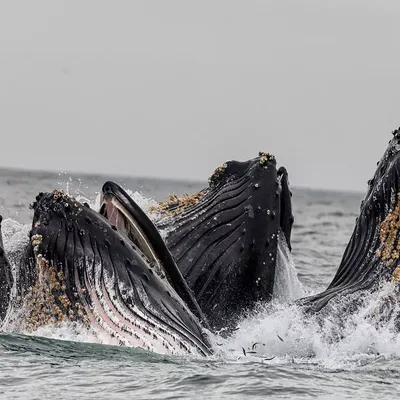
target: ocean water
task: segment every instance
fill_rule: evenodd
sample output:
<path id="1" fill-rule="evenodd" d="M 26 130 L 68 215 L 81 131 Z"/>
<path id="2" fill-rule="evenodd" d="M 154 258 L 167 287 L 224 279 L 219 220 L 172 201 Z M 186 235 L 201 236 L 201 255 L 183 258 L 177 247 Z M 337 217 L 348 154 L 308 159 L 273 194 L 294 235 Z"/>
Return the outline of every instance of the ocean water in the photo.
<path id="1" fill-rule="evenodd" d="M 333 342 L 329 323 L 322 327 L 312 321 L 305 321 L 291 302 L 296 298 L 325 288 L 337 269 L 343 252 L 352 232 L 363 193 L 344 193 L 293 188 L 293 201 L 295 221 L 292 237 L 293 252 L 291 256 L 283 244 L 280 248 L 279 264 L 282 271 L 275 301 L 267 306 L 261 305 L 256 314 L 243 319 L 234 335 L 230 339 L 213 338 L 215 353 L 212 357 L 203 359 L 167 357 L 140 350 L 113 346 L 98 340 L 84 331 L 72 330 L 68 325 L 58 328 L 44 327 L 34 335 L 0 333 L 0 399 L 128 399 L 212 399 L 277 398 L 300 399 L 316 398 L 327 399 L 357 398 L 368 399 L 394 399 L 400 397 L 400 337 L 390 328 L 378 330 L 363 319 L 363 310 L 350 317 L 342 340 Z M 202 188 L 205 184 L 118 177 L 93 176 L 0 170 L 0 213 L 4 216 L 3 231 L 6 251 L 23 245 L 32 215 L 28 208 L 38 192 L 62 188 L 78 198 L 84 198 L 95 205 L 102 184 L 108 179 L 113 179 L 131 192 L 145 209 L 155 200 L 165 200 L 169 193 L 192 193 Z"/>

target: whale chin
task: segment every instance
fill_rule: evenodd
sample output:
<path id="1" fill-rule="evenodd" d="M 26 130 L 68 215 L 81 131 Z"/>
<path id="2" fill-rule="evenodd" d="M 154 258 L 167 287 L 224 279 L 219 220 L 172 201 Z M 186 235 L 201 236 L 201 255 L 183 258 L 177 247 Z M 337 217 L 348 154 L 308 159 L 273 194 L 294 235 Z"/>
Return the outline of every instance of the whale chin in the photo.
<path id="1" fill-rule="evenodd" d="M 327 289 L 321 293 L 301 300 L 297 302 L 310 312 L 319 312 L 326 308 L 335 308 L 337 314 L 341 308 L 343 315 L 348 315 L 349 311 L 354 310 L 362 303 L 363 294 L 368 295 L 376 292 L 388 284 L 393 284 L 393 290 L 398 291 L 400 279 L 400 163 L 400 131 L 394 131 L 394 136 L 378 165 L 374 176 L 368 183 L 368 192 L 360 207 L 360 214 L 356 221 L 355 227 L 336 274 Z M 328 309 L 325 313 L 329 313 Z"/>

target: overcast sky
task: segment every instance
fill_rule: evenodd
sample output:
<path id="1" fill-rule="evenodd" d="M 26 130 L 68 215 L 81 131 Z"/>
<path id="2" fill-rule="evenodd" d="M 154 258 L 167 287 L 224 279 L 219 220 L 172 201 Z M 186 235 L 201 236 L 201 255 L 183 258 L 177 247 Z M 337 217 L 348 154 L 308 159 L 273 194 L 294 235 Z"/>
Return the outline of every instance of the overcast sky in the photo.
<path id="1" fill-rule="evenodd" d="M 400 125 L 400 1 L 336 0 L 269 1 L 265 0 L 125 0 L 47 0 L 0 0 L 0 165 L 4 166 L 62 171 L 108 172 L 144 176 L 199 179 L 203 180 L 224 160 L 253 158 L 261 150 L 274 153 L 279 164 L 288 167 L 291 185 L 342 189 L 364 190 L 391 136 L 391 131 Z"/>

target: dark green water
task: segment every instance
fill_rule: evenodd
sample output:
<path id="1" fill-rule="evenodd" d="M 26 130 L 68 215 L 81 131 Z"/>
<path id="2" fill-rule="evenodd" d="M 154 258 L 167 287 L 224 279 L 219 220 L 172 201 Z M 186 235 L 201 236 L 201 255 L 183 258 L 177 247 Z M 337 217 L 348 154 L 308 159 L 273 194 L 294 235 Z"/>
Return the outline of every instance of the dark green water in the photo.
<path id="1" fill-rule="evenodd" d="M 396 359 L 374 357 L 361 363 L 353 365 L 350 369 L 324 369 L 311 360 L 290 362 L 277 365 L 253 361 L 217 359 L 208 360 L 174 359 L 137 350 L 85 343 L 77 343 L 18 335 L 1 335 L 0 340 L 0 354 L 1 362 L 0 393 L 3 399 L 73 399 L 77 398 L 116 399 L 136 398 L 141 399 L 180 399 L 192 398 L 203 399 L 242 399 L 250 397 L 263 398 L 294 398 L 298 399 L 317 398 L 374 398 L 379 392 L 379 398 L 395 399 L 399 395 L 400 361 Z"/>
<path id="2" fill-rule="evenodd" d="M 367 399 L 395 399 L 400 397 L 400 338 L 391 327 L 378 330 L 365 322 L 362 312 L 351 317 L 342 340 L 332 342 L 329 324 L 322 329 L 312 322 L 306 323 L 295 310 L 279 300 L 277 304 L 242 322 L 236 334 L 228 340 L 215 338 L 215 356 L 207 359 L 171 358 L 134 349 L 117 347 L 101 344 L 99 338 L 68 328 L 56 330 L 49 327 L 38 332 L 36 337 L 19 334 L 0 334 L 0 399 L 219 399 L 276 398 L 299 399 L 317 398 L 326 399 L 358 398 Z M 353 228 L 362 194 L 340 193 L 295 189 L 293 199 L 296 219 L 293 234 L 293 258 L 303 294 L 325 288 L 333 276 Z M 103 182 L 110 177 L 73 176 L 41 173 L 0 170 L 0 211 L 6 218 L 3 225 L 6 250 L 20 245 L 22 233 L 29 229 L 31 214 L 27 207 L 38 192 L 59 188 L 68 189 L 71 194 L 84 196 L 94 203 Z M 141 192 L 135 194 L 144 207 L 152 202 L 148 199 L 164 200 L 169 192 L 193 192 L 203 187 L 202 183 L 190 183 L 127 178 L 116 178 L 128 189 Z M 290 294 L 289 299 L 298 296 L 298 291 Z"/>

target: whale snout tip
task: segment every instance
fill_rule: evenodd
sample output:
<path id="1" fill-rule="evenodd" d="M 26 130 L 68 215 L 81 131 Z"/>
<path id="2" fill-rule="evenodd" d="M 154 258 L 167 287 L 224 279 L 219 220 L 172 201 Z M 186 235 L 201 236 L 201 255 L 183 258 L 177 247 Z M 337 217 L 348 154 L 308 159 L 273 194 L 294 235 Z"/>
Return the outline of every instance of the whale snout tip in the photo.
<path id="1" fill-rule="evenodd" d="M 102 191 L 103 195 L 106 194 L 113 194 L 114 192 L 113 188 L 115 184 L 113 182 L 109 181 L 108 181 L 103 184 Z"/>

